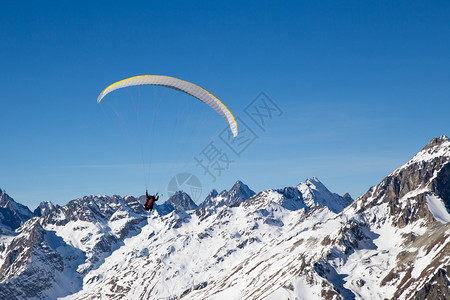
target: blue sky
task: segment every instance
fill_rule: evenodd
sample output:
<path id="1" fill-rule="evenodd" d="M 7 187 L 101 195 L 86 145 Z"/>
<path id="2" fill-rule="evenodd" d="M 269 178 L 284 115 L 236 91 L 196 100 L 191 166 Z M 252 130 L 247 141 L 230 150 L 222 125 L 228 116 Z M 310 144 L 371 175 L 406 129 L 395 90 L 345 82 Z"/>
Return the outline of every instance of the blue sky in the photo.
<path id="1" fill-rule="evenodd" d="M 229 189 L 238 178 L 256 191 L 295 185 L 309 177 L 317 176 L 331 191 L 357 197 L 408 160 L 432 138 L 449 133 L 450 125 L 450 22 L 450 3 L 446 1 L 282 1 L 231 1 L 220 3 L 209 1 L 182 2 L 178 1 L 70 1 L 13 2 L 2 3 L 0 14 L 0 92 L 1 110 L 0 184 L 14 199 L 33 208 L 45 199 L 62 205 L 75 198 L 91 194 L 141 195 L 147 188 L 167 195 L 167 181 L 178 172 L 191 172 L 201 180 L 204 198 L 211 188 Z M 199 84 L 214 93 L 255 132 L 257 137 L 238 158 L 217 138 L 225 126 L 224 121 L 210 109 L 180 93 L 153 87 L 133 88 L 111 94 L 101 106 L 96 103 L 97 95 L 110 83 L 143 73 L 174 76 Z M 194 159 L 212 141 L 233 161 L 214 182 L 195 163 Z M 283 114 L 268 121 L 264 132 L 249 119 L 244 110 L 262 90 L 282 109 Z M 132 108 L 139 104 L 138 121 Z"/>

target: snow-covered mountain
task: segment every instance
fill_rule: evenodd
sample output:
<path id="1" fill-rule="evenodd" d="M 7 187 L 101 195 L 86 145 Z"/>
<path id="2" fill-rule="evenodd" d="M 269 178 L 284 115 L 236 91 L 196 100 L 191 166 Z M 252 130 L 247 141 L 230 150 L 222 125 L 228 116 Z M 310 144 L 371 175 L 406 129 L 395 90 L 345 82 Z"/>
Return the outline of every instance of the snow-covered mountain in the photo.
<path id="1" fill-rule="evenodd" d="M 214 189 L 198 208 L 186 193 L 180 192 L 150 213 L 145 211 L 138 199 L 130 196 L 91 196 L 74 200 L 63 206 L 43 202 L 35 212 L 36 216 L 27 220 L 16 230 L 2 233 L 0 244 L 0 299 L 7 299 L 182 299 L 448 299 L 450 295 L 449 283 L 450 261 L 450 140 L 444 136 L 433 140 L 406 164 L 393 172 L 354 202 L 349 195 L 340 196 L 331 192 L 316 178 L 311 178 L 296 186 L 264 191 L 256 194 L 239 180 L 230 190 L 219 193 Z"/>
<path id="2" fill-rule="evenodd" d="M 199 208 L 205 208 L 212 207 L 219 208 L 225 206 L 232 206 L 240 203 L 241 202 L 246 200 L 255 194 L 255 192 L 249 188 L 246 184 L 238 180 L 229 191 L 224 190 L 219 194 L 217 190 L 213 189 L 206 198 L 199 206 Z"/>
<path id="3" fill-rule="evenodd" d="M 216 214 L 219 209 L 225 207 L 230 207 L 237 206 L 255 194 L 255 192 L 249 188 L 246 184 L 238 180 L 229 191 L 224 190 L 219 194 L 217 190 L 213 189 L 202 203 L 198 207 L 196 213 L 200 218 L 201 221 L 211 215 Z"/>
<path id="4" fill-rule="evenodd" d="M 248 201 L 245 205 L 251 204 L 255 206 L 258 201 L 262 206 L 266 206 L 272 202 L 276 203 L 288 210 L 294 211 L 302 209 L 306 212 L 314 208 L 326 208 L 335 213 L 339 213 L 353 201 L 350 195 L 342 196 L 331 192 L 320 182 L 318 178 L 314 177 L 315 178 L 310 178 L 294 187 L 287 187 L 280 189 L 271 189 L 260 193 Z"/>
<path id="5" fill-rule="evenodd" d="M 196 209 L 198 207 L 188 194 L 182 191 L 177 191 L 163 204 L 168 205 L 172 206 L 172 210 L 179 212 Z"/>
<path id="6" fill-rule="evenodd" d="M 301 194 L 304 202 L 306 206 L 310 208 L 319 206 L 324 207 L 328 207 L 332 211 L 336 213 L 340 212 L 352 202 L 354 201 L 348 193 L 343 196 L 330 192 L 316 177 L 308 179 L 303 183 L 300 183 L 297 187 Z"/>

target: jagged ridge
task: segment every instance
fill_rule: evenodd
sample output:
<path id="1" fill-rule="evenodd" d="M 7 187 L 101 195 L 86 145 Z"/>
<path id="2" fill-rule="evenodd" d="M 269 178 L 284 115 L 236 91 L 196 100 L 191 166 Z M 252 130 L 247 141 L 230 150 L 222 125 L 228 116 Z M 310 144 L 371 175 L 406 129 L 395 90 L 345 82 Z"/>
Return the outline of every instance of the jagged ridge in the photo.
<path id="1" fill-rule="evenodd" d="M 444 215 L 448 214 L 450 169 L 449 139 L 444 136 L 433 140 L 408 162 L 348 206 L 352 200 L 349 195 L 343 197 L 331 192 L 316 178 L 311 178 L 296 186 L 264 191 L 256 194 L 239 181 L 228 191 L 213 191 L 197 208 L 188 195 L 181 192 L 149 215 L 135 197 L 119 197 L 93 196 L 76 199 L 63 207 L 44 202 L 36 212 L 37 217 L 29 219 L 16 232 L 2 237 L 0 294 L 4 298 L 13 295 L 18 298 L 30 297 L 80 299 L 99 299 L 100 295 L 144 299 L 151 298 L 174 299 L 277 299 L 294 298 L 300 295 L 309 299 L 325 298 L 366 299 L 423 299 L 449 293 L 448 268 L 450 260 L 450 226 Z M 42 268 L 38 278 L 27 271 Z M 74 284 L 65 287 L 61 284 L 74 277 Z M 172 206 L 163 213 L 162 206 Z M 32 284 L 29 290 L 22 282 Z M 436 215 L 438 209 L 445 217 Z M 442 207 L 430 208 L 441 203 Z"/>

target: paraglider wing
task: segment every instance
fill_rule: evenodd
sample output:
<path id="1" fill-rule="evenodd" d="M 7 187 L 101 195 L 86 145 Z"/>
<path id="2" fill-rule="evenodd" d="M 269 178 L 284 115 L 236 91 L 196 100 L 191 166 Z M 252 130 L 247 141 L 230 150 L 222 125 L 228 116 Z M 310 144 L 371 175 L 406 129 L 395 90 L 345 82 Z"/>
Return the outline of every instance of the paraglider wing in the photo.
<path id="1" fill-rule="evenodd" d="M 205 89 L 192 83 L 179 79 L 173 77 L 157 75 L 144 75 L 133 77 L 119 81 L 107 87 L 98 97 L 97 102 L 100 103 L 103 98 L 109 93 L 115 90 L 125 87 L 141 85 L 152 85 L 168 87 L 188 94 L 207 104 L 223 117 L 228 123 L 233 136 L 236 137 L 238 133 L 238 126 L 235 118 L 229 109 L 225 106 L 221 100 Z"/>

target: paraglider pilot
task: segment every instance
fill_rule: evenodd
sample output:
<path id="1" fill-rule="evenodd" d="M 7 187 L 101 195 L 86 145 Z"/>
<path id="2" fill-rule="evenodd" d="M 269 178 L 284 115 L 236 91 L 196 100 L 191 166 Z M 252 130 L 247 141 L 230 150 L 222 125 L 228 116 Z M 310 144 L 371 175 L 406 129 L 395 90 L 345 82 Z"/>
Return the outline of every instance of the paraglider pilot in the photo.
<path id="1" fill-rule="evenodd" d="M 145 205 L 145 209 L 148 211 L 152 211 L 153 209 L 154 202 L 158 200 L 159 198 L 158 193 L 157 193 L 154 195 L 150 195 L 148 194 L 148 190 L 146 190 L 146 194 L 147 200 Z"/>

